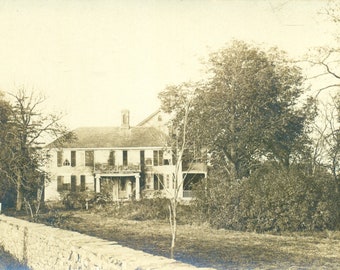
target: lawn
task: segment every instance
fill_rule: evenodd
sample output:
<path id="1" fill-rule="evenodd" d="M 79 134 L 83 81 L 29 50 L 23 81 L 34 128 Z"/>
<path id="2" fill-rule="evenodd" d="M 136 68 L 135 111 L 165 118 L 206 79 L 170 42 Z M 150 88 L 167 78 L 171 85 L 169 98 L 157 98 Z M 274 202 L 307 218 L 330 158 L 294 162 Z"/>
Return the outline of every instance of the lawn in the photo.
<path id="1" fill-rule="evenodd" d="M 218 269 L 340 269 L 340 232 L 298 233 L 291 233 L 283 235 L 262 234 L 213 229 L 206 225 L 183 225 L 178 226 L 178 236 L 175 254 L 175 259 L 201 267 L 212 267 Z M 166 221 L 154 220 L 139 221 L 119 218 L 111 216 L 104 212 L 79 210 L 75 211 L 59 212 L 62 218 L 59 224 L 61 228 L 72 230 L 112 241 L 117 241 L 123 245 L 150 253 L 170 257 L 169 249 L 171 236 L 169 225 Z"/>

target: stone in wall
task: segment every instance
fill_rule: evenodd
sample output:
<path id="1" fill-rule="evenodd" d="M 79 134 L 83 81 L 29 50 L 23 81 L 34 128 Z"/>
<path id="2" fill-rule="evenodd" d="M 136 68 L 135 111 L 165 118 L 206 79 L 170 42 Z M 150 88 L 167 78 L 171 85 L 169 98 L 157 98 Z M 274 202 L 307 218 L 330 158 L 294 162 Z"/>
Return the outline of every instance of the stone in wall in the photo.
<path id="1" fill-rule="evenodd" d="M 57 270 L 65 269 L 72 270 L 149 270 L 153 269 L 172 270 L 188 270 L 199 269 L 191 265 L 182 263 L 160 256 L 154 256 L 150 254 L 124 247 L 115 242 L 112 242 L 74 232 L 46 226 L 41 224 L 32 223 L 11 217 L 0 215 L 0 245 L 20 261 L 28 265 L 31 269 L 36 270 L 44 269 Z"/>

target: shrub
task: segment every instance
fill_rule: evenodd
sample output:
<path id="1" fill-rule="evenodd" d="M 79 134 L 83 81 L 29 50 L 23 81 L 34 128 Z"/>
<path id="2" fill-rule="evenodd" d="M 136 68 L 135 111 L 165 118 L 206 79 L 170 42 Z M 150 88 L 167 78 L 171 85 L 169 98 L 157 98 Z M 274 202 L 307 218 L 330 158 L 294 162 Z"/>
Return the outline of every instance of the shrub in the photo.
<path id="1" fill-rule="evenodd" d="M 119 209 L 118 215 L 122 216 L 124 215 L 133 220 L 163 220 L 167 219 L 168 215 L 168 203 L 167 199 L 163 198 L 155 198 L 151 199 L 144 199 L 137 201 L 133 201 L 125 205 Z"/>
<path id="2" fill-rule="evenodd" d="M 146 199 L 146 198 L 136 201 L 114 202 L 116 203 L 107 204 L 99 210 L 105 215 L 110 216 L 114 216 L 118 218 L 124 218 L 128 219 L 141 221 L 148 220 L 157 220 L 168 221 L 169 215 L 169 199 L 156 197 L 154 198 Z M 177 210 L 177 214 L 178 222 L 182 224 L 191 224 L 197 222 L 197 213 L 196 208 L 189 204 L 179 204 Z"/>
<path id="3" fill-rule="evenodd" d="M 284 231 L 319 230 L 330 229 L 334 229 L 339 219 L 339 200 L 335 190 L 335 184 L 332 180 L 329 174 L 321 170 L 312 175 L 308 175 L 302 168 L 292 167 L 288 170 L 276 164 L 269 163 L 264 165 L 249 177 L 235 182 L 230 182 L 222 175 L 215 175 L 206 182 L 204 187 L 201 185 L 197 191 L 197 196 L 196 205 L 204 218 L 214 227 L 241 230 L 262 232 L 269 231 L 275 232 Z"/>
<path id="4" fill-rule="evenodd" d="M 88 203 L 92 203 L 97 201 L 97 198 L 95 193 L 93 192 L 85 191 L 83 192 L 66 192 L 61 194 L 62 200 L 62 202 L 66 209 L 70 210 L 73 209 L 77 209 L 81 208 L 81 209 L 85 208 L 87 202 Z"/>

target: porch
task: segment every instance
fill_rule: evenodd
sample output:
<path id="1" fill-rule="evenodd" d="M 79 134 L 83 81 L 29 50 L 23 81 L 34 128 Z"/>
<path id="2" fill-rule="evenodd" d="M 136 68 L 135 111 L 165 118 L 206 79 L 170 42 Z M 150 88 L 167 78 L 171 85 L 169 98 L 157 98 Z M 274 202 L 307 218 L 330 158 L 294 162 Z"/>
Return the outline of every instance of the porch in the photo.
<path id="1" fill-rule="evenodd" d="M 193 192 L 194 187 L 202 181 L 207 177 L 207 165 L 203 163 L 189 163 L 191 164 L 186 164 L 184 165 L 183 176 L 183 199 L 189 200 L 194 198 L 194 190 Z"/>
<path id="2" fill-rule="evenodd" d="M 129 200 L 133 199 L 140 200 L 140 177 L 139 173 L 110 173 L 100 174 L 96 173 L 95 176 L 95 193 L 101 193 L 106 196 L 112 201 Z"/>
<path id="3" fill-rule="evenodd" d="M 106 174 L 119 173 L 136 173 L 141 171 L 141 167 L 140 164 L 135 164 L 131 163 L 122 165 L 112 165 L 108 163 L 95 163 L 94 168 L 94 173 L 102 173 Z"/>

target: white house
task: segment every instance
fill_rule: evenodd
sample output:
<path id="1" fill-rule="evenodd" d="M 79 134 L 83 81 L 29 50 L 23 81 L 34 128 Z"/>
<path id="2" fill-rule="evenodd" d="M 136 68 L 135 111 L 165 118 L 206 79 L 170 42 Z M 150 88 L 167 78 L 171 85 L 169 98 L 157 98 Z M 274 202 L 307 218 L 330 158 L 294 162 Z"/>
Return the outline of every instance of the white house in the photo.
<path id="1" fill-rule="evenodd" d="M 59 200 L 61 192 L 93 191 L 99 193 L 107 193 L 114 200 L 140 199 L 142 197 L 152 197 L 156 194 L 164 196 L 171 196 L 175 188 L 174 176 L 175 168 L 173 164 L 173 150 L 167 147 L 168 133 L 168 116 L 159 110 L 148 117 L 136 126 L 131 127 L 129 111 L 123 109 L 120 127 L 84 127 L 73 130 L 77 140 L 64 144 L 62 148 L 55 148 L 53 143 L 46 147 L 51 147 L 50 154 L 51 158 L 47 168 L 51 180 L 45 185 L 45 201 Z M 178 172 L 180 198 L 191 197 L 190 184 L 184 179 L 200 179 L 206 177 L 206 167 L 193 166 L 197 170 Z"/>

